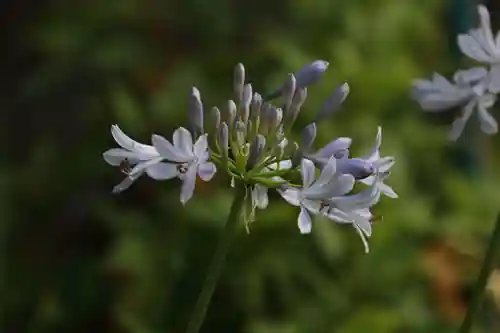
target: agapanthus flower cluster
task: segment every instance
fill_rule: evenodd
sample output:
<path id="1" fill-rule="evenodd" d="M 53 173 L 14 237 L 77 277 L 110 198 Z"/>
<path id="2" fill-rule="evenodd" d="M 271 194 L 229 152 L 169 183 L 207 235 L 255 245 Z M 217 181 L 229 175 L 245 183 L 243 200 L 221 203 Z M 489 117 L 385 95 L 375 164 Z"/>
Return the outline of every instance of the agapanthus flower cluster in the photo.
<path id="1" fill-rule="evenodd" d="M 164 180 L 176 178 L 181 179 L 180 202 L 185 205 L 194 194 L 197 177 L 204 181 L 210 181 L 217 171 L 227 173 L 232 186 L 244 186 L 246 191 L 246 211 L 245 220 L 247 224 L 253 220 L 256 209 L 264 209 L 269 205 L 268 190 L 276 190 L 286 202 L 299 208 L 297 221 L 300 232 L 306 234 L 312 231 L 312 216 L 320 216 L 335 222 L 352 225 L 363 241 L 366 252 L 368 248 L 367 238 L 371 236 L 371 224 L 373 216 L 370 210 L 379 200 L 382 193 L 392 198 L 398 197 L 389 185 L 384 183 L 394 162 L 394 157 L 381 157 L 379 151 L 381 144 L 382 134 L 379 126 L 374 146 L 362 157 L 350 157 L 351 139 L 346 137 L 336 138 L 318 151 L 313 146 L 316 137 L 317 124 L 339 109 L 349 92 L 347 82 L 335 88 L 325 101 L 311 123 L 302 129 L 300 140 L 294 142 L 291 136 L 292 128 L 306 99 L 308 87 L 320 79 L 329 66 L 328 62 L 319 60 L 304 66 L 293 74 L 289 74 L 283 84 L 271 98 L 279 97 L 280 105 L 275 107 L 270 100 L 253 91 L 251 83 L 245 83 L 245 70 L 242 64 L 237 65 L 234 72 L 234 98 L 221 108 L 212 107 L 206 116 L 200 93 L 194 86 L 189 94 L 188 109 L 188 129 L 181 127 L 175 130 L 171 141 L 157 134 L 152 134 L 151 145 L 140 144 L 129 137 L 116 125 L 111 126 L 112 136 L 121 148 L 110 149 L 103 154 L 105 161 L 114 166 L 118 166 L 127 177 L 112 190 L 117 193 L 126 189 L 143 174 L 157 180 Z M 352 191 L 358 182 L 362 188 L 357 191 Z"/>
<path id="2" fill-rule="evenodd" d="M 455 73 L 451 82 L 438 73 L 434 73 L 432 80 L 418 79 L 413 81 L 413 97 L 424 110 L 432 112 L 442 111 L 452 108 L 459 107 L 461 111 L 453 122 L 449 137 L 453 141 L 458 139 L 472 114 L 476 109 L 481 130 L 487 134 L 495 134 L 499 131 L 497 122 L 487 110 L 495 104 L 496 96 L 500 91 L 500 31 L 494 37 L 490 25 L 490 18 L 487 8 L 479 4 L 478 9 L 480 20 L 480 26 L 469 30 L 466 34 L 460 34 L 457 39 L 458 45 L 463 54 L 476 61 L 486 66 L 460 70 Z"/>

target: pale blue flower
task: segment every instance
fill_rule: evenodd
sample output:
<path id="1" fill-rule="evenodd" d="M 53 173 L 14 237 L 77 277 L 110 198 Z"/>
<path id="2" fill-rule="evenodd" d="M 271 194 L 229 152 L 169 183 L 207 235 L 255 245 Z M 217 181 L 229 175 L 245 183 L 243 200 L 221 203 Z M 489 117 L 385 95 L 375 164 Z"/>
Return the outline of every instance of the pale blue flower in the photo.
<path id="1" fill-rule="evenodd" d="M 441 111 L 455 107 L 462 107 L 462 112 L 454 121 L 449 136 L 450 140 L 455 141 L 461 134 L 467 122 L 475 109 L 477 109 L 481 130 L 487 134 L 495 134 L 498 130 L 498 126 L 496 121 L 487 110 L 495 103 L 496 96 L 487 92 L 488 78 L 488 72 L 483 68 L 474 68 L 467 70 L 459 70 L 454 76 L 455 85 L 439 74 L 435 73 L 432 81 L 419 79 L 413 81 L 413 97 L 425 111 Z"/>
<path id="2" fill-rule="evenodd" d="M 469 57 L 479 62 L 491 65 L 489 76 L 488 90 L 493 93 L 500 93 L 500 30 L 495 37 L 491 29 L 490 16 L 487 8 L 483 5 L 478 5 L 478 11 L 480 19 L 480 28 L 471 29 L 465 34 L 458 35 L 457 41 L 462 52 Z"/>
<path id="3" fill-rule="evenodd" d="M 162 158 L 168 161 L 176 163 L 176 169 L 174 174 L 171 163 L 160 163 L 156 168 L 155 179 L 170 179 L 178 176 L 182 181 L 180 200 L 183 205 L 192 197 L 194 191 L 197 175 L 204 181 L 210 181 L 216 172 L 216 166 L 212 162 L 208 162 L 209 156 L 207 138 L 207 134 L 201 135 L 193 145 L 192 135 L 187 129 L 180 127 L 173 133 L 173 145 L 163 137 L 158 135 L 153 135 L 152 142 Z"/>
<path id="4" fill-rule="evenodd" d="M 119 166 L 127 176 L 124 180 L 113 188 L 113 193 L 119 193 L 130 187 L 142 174 L 147 173 L 150 177 L 155 178 L 155 170 L 158 164 L 163 159 L 158 152 L 153 146 L 140 143 L 132 139 L 128 136 L 116 125 L 111 125 L 111 133 L 114 139 L 121 148 L 113 148 L 103 153 L 103 157 L 106 162 L 113 166 Z M 134 169 L 134 173 L 130 172 Z"/>
<path id="5" fill-rule="evenodd" d="M 378 185 L 377 185 L 382 193 L 383 194 L 391 198 L 398 198 L 398 196 L 394 190 L 388 185 L 383 182 L 387 177 L 389 175 L 389 171 L 395 163 L 395 159 L 391 156 L 381 157 L 380 154 L 380 148 L 382 141 L 382 129 L 379 125 L 378 129 L 375 144 L 372 148 L 362 159 L 366 161 L 372 165 L 376 171 L 376 172 L 380 174 L 380 178 L 378 180 Z M 364 183 L 368 185 L 373 185 L 377 180 L 377 176 L 373 174 L 360 180 L 360 182 Z"/>
<path id="6" fill-rule="evenodd" d="M 344 195 L 352 190 L 354 183 L 354 178 L 350 175 L 345 175 L 336 173 L 336 162 L 335 158 L 331 158 L 320 173 L 319 177 L 315 181 L 315 167 L 313 162 L 307 159 L 302 159 L 300 170 L 302 178 L 302 188 L 287 187 L 278 191 L 282 197 L 290 204 L 301 208 L 298 218 L 298 226 L 301 233 L 310 233 L 312 229 L 312 222 L 310 214 L 323 214 L 324 204 L 325 200 L 334 197 Z"/>

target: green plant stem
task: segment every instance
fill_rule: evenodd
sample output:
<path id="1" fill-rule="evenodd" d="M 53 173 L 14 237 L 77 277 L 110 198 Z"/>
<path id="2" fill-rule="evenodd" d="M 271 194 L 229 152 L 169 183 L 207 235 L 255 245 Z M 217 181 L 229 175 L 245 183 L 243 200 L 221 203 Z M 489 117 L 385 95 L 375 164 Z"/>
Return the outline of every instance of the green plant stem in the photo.
<path id="1" fill-rule="evenodd" d="M 221 235 L 215 252 L 213 256 L 201 291 L 191 317 L 186 333 L 197 333 L 202 325 L 211 299 L 224 264 L 232 240 L 238 228 L 240 219 L 239 215 L 244 205 L 246 193 L 246 189 L 242 185 L 237 185 L 235 190 L 236 190 L 227 220 Z"/>
<path id="2" fill-rule="evenodd" d="M 482 302 L 488 279 L 494 269 L 495 263 L 495 258 L 500 246 L 500 214 L 498 215 L 494 230 L 491 236 L 487 251 L 477 280 L 473 292 L 472 297 L 468 306 L 467 312 L 458 333 L 469 333 L 472 327 L 474 317 L 482 303 Z"/>

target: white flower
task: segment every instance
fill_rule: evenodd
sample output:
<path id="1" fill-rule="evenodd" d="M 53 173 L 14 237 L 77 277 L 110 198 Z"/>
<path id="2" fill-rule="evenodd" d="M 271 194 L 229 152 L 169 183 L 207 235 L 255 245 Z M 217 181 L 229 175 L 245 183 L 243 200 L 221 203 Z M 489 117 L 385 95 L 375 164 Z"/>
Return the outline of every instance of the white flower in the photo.
<path id="1" fill-rule="evenodd" d="M 480 26 L 481 27 L 469 30 L 467 34 L 462 34 L 458 35 L 458 44 L 462 52 L 467 56 L 477 61 L 491 65 L 488 88 L 492 93 L 496 93 L 500 92 L 500 33 L 499 31 L 495 37 L 491 29 L 490 18 L 487 8 L 483 5 L 478 5 L 478 11 L 480 18 Z"/>
<path id="2" fill-rule="evenodd" d="M 378 182 L 379 189 L 382 193 L 391 198 L 398 198 L 398 196 L 392 188 L 388 185 L 384 183 L 384 179 L 389 175 L 389 169 L 393 166 L 395 162 L 394 157 L 390 156 L 385 157 L 381 157 L 379 152 L 381 144 L 382 138 L 382 129 L 379 125 L 375 144 L 367 155 L 363 157 L 366 161 L 372 164 L 377 171 L 381 176 Z M 373 185 L 376 181 L 376 175 L 371 175 L 359 181 L 363 183 L 369 185 Z"/>
<path id="3" fill-rule="evenodd" d="M 156 179 L 169 179 L 178 176 L 183 182 L 181 189 L 180 200 L 183 205 L 192 197 L 194 191 L 197 174 L 202 180 L 207 181 L 211 180 L 216 171 L 216 167 L 212 162 L 208 162 L 209 156 L 207 138 L 207 134 L 201 135 L 193 145 L 192 135 L 187 129 L 180 127 L 173 133 L 173 145 L 162 136 L 156 135 L 152 135 L 152 143 L 163 159 L 176 163 L 173 168 L 171 163 L 161 163 L 156 166 L 154 175 Z"/>
<path id="4" fill-rule="evenodd" d="M 431 111 L 441 111 L 458 106 L 462 106 L 462 113 L 454 120 L 449 136 L 450 140 L 456 141 L 463 131 L 468 120 L 472 114 L 475 108 L 477 108 L 480 125 L 482 131 L 487 134 L 495 134 L 498 130 L 498 126 L 496 121 L 487 110 L 493 105 L 496 99 L 495 95 L 487 92 L 488 74 L 484 68 L 474 68 L 467 70 L 458 70 L 454 76 L 455 85 L 440 75 L 435 73 L 432 81 L 419 79 L 413 81 L 413 97 L 421 106 L 424 110 Z"/>
<path id="5" fill-rule="evenodd" d="M 310 233 L 312 229 L 312 223 L 310 213 L 315 214 L 323 214 L 322 212 L 325 207 L 324 202 L 329 198 L 341 196 L 351 191 L 355 181 L 353 175 L 339 174 L 336 173 L 336 159 L 332 157 L 322 170 L 320 176 L 315 181 L 315 167 L 313 162 L 307 159 L 302 159 L 300 169 L 303 185 L 301 189 L 290 187 L 278 191 L 289 204 L 300 207 L 300 212 L 298 218 L 298 226 L 301 233 Z M 332 212 L 333 215 L 338 212 Z"/>
<path id="6" fill-rule="evenodd" d="M 135 180 L 137 180 L 145 171 L 150 177 L 154 178 L 156 169 L 162 158 L 158 152 L 153 146 L 142 144 L 130 138 L 116 125 L 112 125 L 111 129 L 111 133 L 118 145 L 123 148 L 113 148 L 103 153 L 103 157 L 106 162 L 113 166 L 119 166 L 127 176 L 122 182 L 113 188 L 113 193 L 119 193 L 131 186 Z M 129 169 L 134 166 L 135 166 L 133 174 Z"/>

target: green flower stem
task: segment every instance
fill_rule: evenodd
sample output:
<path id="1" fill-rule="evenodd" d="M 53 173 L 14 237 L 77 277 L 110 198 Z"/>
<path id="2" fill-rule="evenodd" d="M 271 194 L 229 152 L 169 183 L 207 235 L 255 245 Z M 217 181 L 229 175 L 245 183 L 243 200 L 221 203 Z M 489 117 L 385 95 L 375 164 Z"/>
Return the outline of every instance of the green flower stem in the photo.
<path id="1" fill-rule="evenodd" d="M 467 310 L 466 315 L 459 330 L 459 333 L 469 333 L 472 327 L 474 317 L 480 307 L 481 306 L 485 290 L 488 279 L 494 269 L 495 263 L 495 258 L 500 246 L 500 213 L 497 219 L 496 224 L 492 235 L 489 244 L 478 278 L 474 287 L 473 294 Z"/>
<path id="2" fill-rule="evenodd" d="M 243 208 L 246 194 L 246 190 L 244 186 L 237 184 L 236 191 L 230 210 L 230 212 L 220 238 L 215 252 L 213 256 L 201 291 L 191 317 L 186 333 L 197 333 L 202 325 L 211 299 L 224 264 L 232 240 L 238 228 L 240 219 L 240 213 Z"/>

